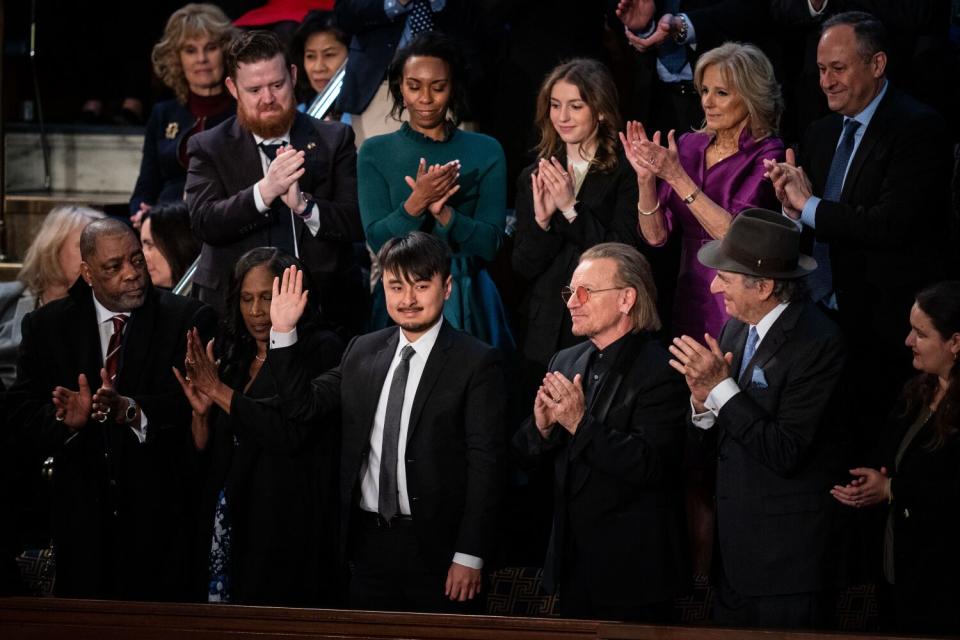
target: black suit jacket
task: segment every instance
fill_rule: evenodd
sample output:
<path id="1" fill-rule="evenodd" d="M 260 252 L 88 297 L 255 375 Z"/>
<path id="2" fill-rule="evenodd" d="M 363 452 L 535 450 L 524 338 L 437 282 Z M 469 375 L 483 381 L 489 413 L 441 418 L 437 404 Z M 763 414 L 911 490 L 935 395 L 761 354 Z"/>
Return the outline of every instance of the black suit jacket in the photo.
<path id="1" fill-rule="evenodd" d="M 209 584 L 208 562 L 216 506 L 220 491 L 224 490 L 232 524 L 230 601 L 242 604 L 297 606 L 329 606 L 337 602 L 333 597 L 338 577 L 335 561 L 336 528 L 335 489 L 335 432 L 314 432 L 298 446 L 292 447 L 284 438 L 279 438 L 259 412 L 263 409 L 250 399 L 259 398 L 266 406 L 279 406 L 279 399 L 270 370 L 271 363 L 264 363 L 256 378 L 248 385 L 252 353 L 221 374 L 235 391 L 229 415 L 213 408 L 210 439 L 205 453 L 206 471 L 199 525 L 198 565 L 204 580 L 198 581 L 199 595 L 206 597 Z M 303 363 L 312 377 L 338 364 L 344 345 L 333 332 L 301 326 Z"/>
<path id="2" fill-rule="evenodd" d="M 500 354 L 494 349 L 444 323 L 428 359 L 412 405 L 404 464 L 412 515 L 421 550 L 430 571 L 446 571 L 456 551 L 490 560 L 502 490 L 504 391 Z M 340 553 L 348 557 L 353 513 L 359 505 L 361 473 L 369 452 L 369 437 L 381 390 L 398 343 L 398 328 L 392 327 L 352 339 L 338 367 L 309 382 L 303 367 L 298 364 L 298 346 L 270 350 L 268 358 L 280 392 L 285 418 L 281 427 L 295 441 L 315 429 L 318 417 L 338 409 L 342 414 L 339 496 L 341 520 Z"/>
<path id="3" fill-rule="evenodd" d="M 684 589 L 688 581 L 681 469 L 688 393 L 681 377 L 668 365 L 669 353 L 647 332 L 629 335 L 601 387 L 596 392 L 574 437 L 557 424 L 548 440 L 542 439 L 531 416 L 513 438 L 514 450 L 525 458 L 553 452 L 555 465 L 554 520 L 543 576 L 546 588 L 551 591 L 559 584 L 562 598 L 564 577 L 573 559 L 567 552 L 574 546 L 582 556 L 577 561 L 588 569 L 588 590 L 594 602 L 623 607 L 667 601 Z M 588 342 L 561 351 L 549 362 L 549 371 L 559 371 L 570 379 L 585 372 L 593 345 Z"/>
<path id="4" fill-rule="evenodd" d="M 945 243 L 948 236 L 949 188 L 952 162 L 944 121 L 933 111 L 890 85 L 871 121 L 850 164 L 839 202 L 822 201 L 816 211 L 816 239 L 830 244 L 833 278 L 843 328 L 854 349 L 881 349 L 908 370 L 907 353 L 901 344 L 909 329 L 908 318 L 915 294 L 920 287 L 945 277 Z M 808 172 L 815 196 L 822 193 L 842 128 L 842 116 L 835 113 L 809 125 L 799 162 Z"/>
<path id="5" fill-rule="evenodd" d="M 131 313 L 124 335 L 117 381 L 118 393 L 135 398 L 148 420 L 146 442 L 141 444 L 128 426 L 90 421 L 71 436 L 64 424 L 55 420 L 50 395 L 55 385 L 77 390 L 77 375 L 84 373 L 94 392 L 98 388 L 103 361 L 92 292 L 81 278 L 71 289 L 67 298 L 52 302 L 25 316 L 17 380 L 10 393 L 11 419 L 27 443 L 32 443 L 43 456 L 54 456 L 54 543 L 57 556 L 56 592 L 60 596 L 160 600 L 184 599 L 188 593 L 192 526 L 189 493 L 195 473 L 190 426 L 190 409 L 170 368 L 183 365 L 186 332 L 194 326 L 209 337 L 215 321 L 213 310 L 194 300 L 150 289 L 144 305 Z"/>
<path id="6" fill-rule="evenodd" d="M 598 243 L 615 241 L 640 246 L 636 230 L 636 204 L 638 197 L 636 176 L 622 152 L 618 152 L 618 165 L 608 172 L 589 171 L 577 195 L 577 217 L 572 224 L 558 211 L 553 214 L 550 231 L 545 231 L 535 222 L 530 174 L 536 169 L 536 163 L 527 167 L 518 178 L 516 204 L 517 228 L 512 255 L 512 269 L 530 285 L 522 309 L 525 322 L 524 355 L 542 366 L 561 348 L 580 341 L 571 334 L 569 314 L 560 296 L 561 287 L 568 285 L 582 252 Z M 562 164 L 566 164 L 566 158 L 559 158 Z"/>
<path id="7" fill-rule="evenodd" d="M 811 302 L 791 303 L 766 334 L 739 383 L 741 390 L 722 407 L 712 428 L 705 434 L 716 438 L 717 462 L 717 520 L 720 557 L 730 584 L 742 595 L 761 596 L 810 592 L 835 587 L 839 576 L 838 509 L 828 490 L 847 477 L 842 455 L 842 435 L 831 406 L 845 360 L 845 347 L 839 331 Z M 731 370 L 739 371 L 748 329 L 745 323 L 732 319 L 726 323 L 719 339 L 722 351 L 735 353 Z M 693 426 L 699 436 L 705 433 Z"/>
<path id="8" fill-rule="evenodd" d="M 195 280 L 197 284 L 225 295 L 233 267 L 240 256 L 252 248 L 275 245 L 279 233 L 288 239 L 290 232 L 290 215 L 273 212 L 261 213 L 256 208 L 253 192 L 254 186 L 264 175 L 259 151 L 253 137 L 234 117 L 214 128 L 191 138 L 188 147 L 190 162 L 186 185 L 186 199 L 190 208 L 192 229 L 203 244 Z M 316 237 L 297 216 L 293 216 L 301 262 L 314 280 L 320 294 L 319 301 L 328 318 L 353 326 L 345 317 L 352 317 L 351 307 L 358 305 L 360 281 L 352 244 L 363 239 L 357 196 L 356 157 L 352 129 L 340 123 L 325 122 L 297 113 L 290 132 L 290 143 L 295 149 L 305 151 L 305 175 L 299 180 L 301 190 L 313 197 L 318 208 L 320 227 Z"/>

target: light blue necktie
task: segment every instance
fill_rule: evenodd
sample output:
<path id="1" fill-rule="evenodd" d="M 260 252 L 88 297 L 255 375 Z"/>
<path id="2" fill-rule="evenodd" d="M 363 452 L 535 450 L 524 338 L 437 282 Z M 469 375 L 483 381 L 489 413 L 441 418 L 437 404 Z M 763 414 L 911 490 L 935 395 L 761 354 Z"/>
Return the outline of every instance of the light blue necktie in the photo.
<path id="1" fill-rule="evenodd" d="M 751 326 L 749 330 L 742 358 L 738 379 L 742 378 L 747 368 L 755 353 L 759 338 L 757 330 L 755 326 Z"/>
<path id="2" fill-rule="evenodd" d="M 848 166 L 854 149 L 855 135 L 861 123 L 853 119 L 845 118 L 841 138 L 832 161 L 821 199 L 839 203 Z M 833 284 L 829 247 L 827 243 L 815 241 L 813 249 L 813 256 L 817 263 L 817 269 L 807 277 L 807 284 L 811 299 L 815 302 L 822 301 L 829 304 L 829 300 L 834 289 Z"/>

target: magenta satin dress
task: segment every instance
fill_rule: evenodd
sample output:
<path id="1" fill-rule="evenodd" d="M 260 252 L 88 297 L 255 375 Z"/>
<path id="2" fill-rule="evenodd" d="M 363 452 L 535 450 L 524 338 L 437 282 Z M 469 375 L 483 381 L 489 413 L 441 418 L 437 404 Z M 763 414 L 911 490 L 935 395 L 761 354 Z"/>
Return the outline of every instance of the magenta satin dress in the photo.
<path id="1" fill-rule="evenodd" d="M 781 139 L 772 136 L 756 142 L 745 128 L 740 138 L 738 152 L 707 169 L 705 153 L 714 136 L 703 133 L 686 133 L 678 141 L 679 162 L 689 175 L 713 201 L 735 216 L 747 208 L 760 207 L 779 211 L 780 207 L 771 182 L 764 177 L 763 159 L 783 161 L 785 157 L 785 148 Z M 689 335 L 702 341 L 705 332 L 717 337 L 727 317 L 721 295 L 711 294 L 709 290 L 715 271 L 700 264 L 696 256 L 701 246 L 712 240 L 688 207 L 666 182 L 659 181 L 658 194 L 670 233 L 678 231 L 682 236 L 680 264 L 676 288 L 671 335 Z"/>

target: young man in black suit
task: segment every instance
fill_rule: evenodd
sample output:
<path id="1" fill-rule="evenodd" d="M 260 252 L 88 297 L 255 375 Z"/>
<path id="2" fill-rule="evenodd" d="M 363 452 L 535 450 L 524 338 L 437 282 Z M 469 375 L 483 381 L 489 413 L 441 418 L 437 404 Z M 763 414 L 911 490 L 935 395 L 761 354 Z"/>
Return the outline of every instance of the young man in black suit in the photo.
<path id="1" fill-rule="evenodd" d="M 340 478 L 341 555 L 351 563 L 350 606 L 386 610 L 461 611 L 481 590 L 481 569 L 491 557 L 502 483 L 504 388 L 500 354 L 493 348 L 452 328 L 442 317 L 444 303 L 451 293 L 450 258 L 446 245 L 427 233 L 413 232 L 386 242 L 378 257 L 383 268 L 387 308 L 397 326 L 355 338 L 348 346 L 338 367 L 310 382 L 298 360 L 295 326 L 308 300 L 300 278 L 292 267 L 276 285 L 271 305 L 271 346 L 268 356 L 281 396 L 282 418 L 277 414 L 277 427 L 295 436 L 336 410 L 342 414 Z"/>
<path id="2" fill-rule="evenodd" d="M 840 573 L 839 514 L 828 493 L 838 480 L 846 477 L 841 445 L 843 439 L 832 403 L 846 358 L 845 347 L 838 328 L 807 298 L 799 279 L 816 268 L 816 261 L 799 253 L 800 231 L 781 213 L 751 208 L 738 215 L 722 240 L 713 240 L 698 251 L 700 263 L 717 270 L 710 291 L 721 294 L 730 317 L 717 340 L 707 335 L 705 345 L 689 335 L 675 338 L 670 350 L 676 358 L 670 364 L 687 378 L 691 398 L 693 433 L 716 448 L 717 470 L 716 495 L 717 527 L 714 557 L 715 617 L 717 623 L 751 627 L 822 628 L 831 622 Z"/>
<path id="3" fill-rule="evenodd" d="M 9 392 L 10 420 L 29 449 L 54 458 L 54 544 L 57 568 L 56 592 L 59 596 L 153 600 L 182 600 L 188 598 L 192 519 L 188 492 L 192 465 L 191 413 L 171 369 L 184 359 L 186 332 L 194 327 L 209 337 L 215 323 L 213 310 L 193 299 L 171 295 L 152 288 L 139 241 L 129 226 L 111 218 L 90 223 L 81 234 L 81 277 L 66 296 L 25 316 L 16 383 Z"/>
<path id="4" fill-rule="evenodd" d="M 672 618 L 672 600 L 689 582 L 681 470 L 687 406 L 685 386 L 669 365 L 669 353 L 655 338 L 661 324 L 655 306 L 656 293 L 649 264 L 635 248 L 619 243 L 603 243 L 584 252 L 569 284 L 562 292 L 572 319 L 572 331 L 589 339 L 554 355 L 533 406 L 533 415 L 514 436 L 514 450 L 524 458 L 553 454 L 555 470 L 554 522 L 544 570 L 545 587 L 552 592 L 559 586 L 561 611 L 565 616 L 668 623 Z"/>
<path id="5" fill-rule="evenodd" d="M 238 258 L 251 248 L 272 245 L 298 257 L 319 287 L 317 302 L 327 317 L 355 333 L 366 319 L 362 284 L 352 245 L 363 240 L 356 188 L 356 155 L 352 130 L 344 124 L 318 121 L 297 111 L 294 95 L 297 68 L 287 62 L 283 45 L 273 33 L 255 31 L 241 35 L 226 52 L 227 88 L 237 100 L 237 115 L 216 127 L 191 138 L 188 145 L 190 163 L 185 190 L 194 232 L 204 242 L 194 282 L 202 299 L 223 314 L 229 274 Z"/>

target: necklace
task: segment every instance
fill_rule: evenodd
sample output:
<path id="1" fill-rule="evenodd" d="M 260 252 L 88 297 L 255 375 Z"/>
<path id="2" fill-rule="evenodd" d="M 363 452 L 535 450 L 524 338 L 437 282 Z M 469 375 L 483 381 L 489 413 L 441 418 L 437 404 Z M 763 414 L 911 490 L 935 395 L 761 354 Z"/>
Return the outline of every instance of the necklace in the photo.
<path id="1" fill-rule="evenodd" d="M 726 150 L 721 147 L 719 143 L 719 139 L 715 137 L 712 143 L 716 153 L 718 162 L 727 158 L 733 155 L 738 151 L 738 147 L 736 146 L 729 150 Z"/>
<path id="2" fill-rule="evenodd" d="M 261 363 L 265 362 L 266 358 L 265 354 L 263 357 L 255 354 L 255 360 Z"/>

